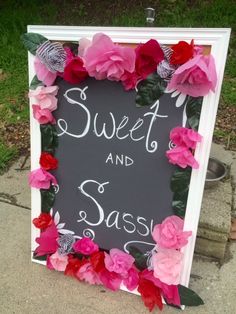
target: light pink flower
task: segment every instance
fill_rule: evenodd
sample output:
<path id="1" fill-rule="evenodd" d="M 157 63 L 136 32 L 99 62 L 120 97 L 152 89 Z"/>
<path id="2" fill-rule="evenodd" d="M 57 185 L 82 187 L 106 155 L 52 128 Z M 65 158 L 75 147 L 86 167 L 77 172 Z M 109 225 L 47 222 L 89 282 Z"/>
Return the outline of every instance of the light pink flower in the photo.
<path id="1" fill-rule="evenodd" d="M 193 156 L 191 151 L 185 146 L 178 146 L 166 152 L 166 155 L 170 163 L 180 166 L 181 168 L 185 168 L 188 166 L 193 167 L 191 168 L 197 169 L 199 166 L 198 162 L 195 160 Z"/>
<path id="2" fill-rule="evenodd" d="M 56 122 L 50 110 L 48 109 L 41 109 L 39 105 L 32 105 L 33 113 L 33 117 L 41 124 L 46 124 L 48 123 L 55 124 Z"/>
<path id="3" fill-rule="evenodd" d="M 192 129 L 187 128 L 183 127 L 176 127 L 170 131 L 170 138 L 175 145 L 181 146 L 185 146 L 189 148 L 195 149 L 196 147 L 196 143 L 201 141 L 202 137 L 200 134 Z"/>
<path id="4" fill-rule="evenodd" d="M 119 274 L 125 277 L 126 275 L 127 277 L 128 272 L 133 265 L 134 261 L 135 261 L 133 257 L 130 255 L 118 249 L 115 248 L 110 250 L 110 254 L 105 253 L 105 258 L 104 260 L 106 268 L 111 272 L 114 272 Z"/>
<path id="5" fill-rule="evenodd" d="M 186 245 L 188 242 L 188 237 L 191 236 L 192 232 L 190 231 L 183 231 L 184 222 L 183 221 L 180 217 L 173 215 L 168 217 L 160 224 L 155 225 L 152 234 L 154 240 L 158 245 L 158 247 L 163 248 L 179 249 Z"/>
<path id="6" fill-rule="evenodd" d="M 123 279 L 123 283 L 126 287 L 128 290 L 132 291 L 137 288 L 139 280 L 139 277 L 138 272 L 134 267 L 132 268 L 128 271 L 127 277 Z"/>
<path id="7" fill-rule="evenodd" d="M 98 252 L 99 248 L 97 244 L 93 242 L 94 241 L 87 237 L 85 237 L 77 241 L 73 244 L 73 248 L 75 252 L 81 253 L 85 255 L 91 255 L 93 253 Z"/>
<path id="8" fill-rule="evenodd" d="M 30 175 L 29 176 L 29 185 L 32 187 L 39 189 L 49 189 L 52 182 L 55 186 L 57 183 L 56 179 L 53 175 L 41 168 L 38 168 L 38 169 L 31 171 Z"/>
<path id="9" fill-rule="evenodd" d="M 49 259 L 50 259 L 51 266 L 56 270 L 59 271 L 65 271 L 66 267 L 68 263 L 68 256 L 66 255 L 61 255 L 57 252 L 56 252 L 52 255 L 51 255 Z"/>
<path id="10" fill-rule="evenodd" d="M 87 48 L 83 57 L 84 61 L 85 67 L 89 74 L 89 76 L 94 77 L 98 80 L 106 79 L 106 78 L 110 80 L 119 81 L 126 70 L 131 73 L 134 72 L 135 66 L 135 52 L 132 48 L 128 47 L 123 47 L 113 43 L 109 37 L 101 33 L 97 33 L 99 34 L 94 35 L 91 45 Z"/>
<path id="11" fill-rule="evenodd" d="M 79 56 L 83 58 L 83 57 L 85 54 L 87 50 L 91 45 L 92 43 L 89 39 L 85 38 L 82 38 L 79 40 L 78 55 Z"/>
<path id="12" fill-rule="evenodd" d="M 196 55 L 195 57 L 179 67 L 175 72 L 172 77 L 172 78 L 167 87 L 169 90 L 174 89 L 178 90 L 182 93 L 195 97 L 203 96 L 207 95 L 210 90 L 215 91 L 216 81 L 217 83 L 217 78 L 214 59 L 211 55 L 207 56 L 201 55 Z"/>
<path id="13" fill-rule="evenodd" d="M 103 285 L 107 288 L 113 291 L 115 291 L 119 289 L 122 281 L 122 277 L 118 274 L 114 272 L 111 272 L 104 268 L 104 269 L 99 272 L 99 277 Z"/>
<path id="14" fill-rule="evenodd" d="M 84 280 L 86 282 L 90 284 L 101 284 L 101 282 L 99 278 L 99 275 L 94 271 L 92 266 L 90 262 L 86 263 L 80 267 L 78 272 L 76 273 L 76 277 L 80 280 Z"/>
<path id="15" fill-rule="evenodd" d="M 58 247 L 57 238 L 58 240 L 58 231 L 53 221 L 52 224 L 46 229 L 44 231 L 40 233 L 40 237 L 37 237 L 35 240 L 39 245 L 35 250 L 36 255 L 38 256 L 42 256 L 48 254 L 55 253 Z"/>
<path id="16" fill-rule="evenodd" d="M 179 251 L 171 249 L 163 249 L 153 255 L 152 260 L 153 265 L 154 269 L 154 277 L 158 278 L 160 281 L 168 285 L 178 285 L 180 282 L 180 278 L 182 263 L 183 254 Z"/>
<path id="17" fill-rule="evenodd" d="M 39 105 L 41 109 L 47 109 L 51 111 L 53 111 L 57 109 L 57 101 L 58 101 L 56 97 L 58 90 L 58 86 L 52 86 L 46 87 L 42 86 L 38 86 L 35 90 L 31 90 L 28 95 L 29 97 L 33 97 L 36 99 L 37 103 L 37 105 Z"/>
<path id="18" fill-rule="evenodd" d="M 34 64 L 35 71 L 38 79 L 43 82 L 46 86 L 49 86 L 53 84 L 57 76 L 57 73 L 53 73 L 48 70 L 46 66 L 42 63 L 41 62 L 37 57 L 35 57 Z"/>

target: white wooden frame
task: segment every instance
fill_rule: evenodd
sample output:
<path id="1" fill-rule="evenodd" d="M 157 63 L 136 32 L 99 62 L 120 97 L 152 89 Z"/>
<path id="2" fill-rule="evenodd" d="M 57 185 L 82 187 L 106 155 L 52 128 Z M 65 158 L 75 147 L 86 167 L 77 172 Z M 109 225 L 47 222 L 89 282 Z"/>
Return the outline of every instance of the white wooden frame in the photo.
<path id="1" fill-rule="evenodd" d="M 193 234 L 184 250 L 184 263 L 181 278 L 181 285 L 188 286 L 190 275 L 199 219 L 205 179 L 210 151 L 215 121 L 223 77 L 230 35 L 230 29 L 182 28 L 140 28 L 106 27 L 42 26 L 28 26 L 28 32 L 32 32 L 41 34 L 50 40 L 63 41 L 78 41 L 82 36 L 91 39 L 95 33 L 103 32 L 112 38 L 113 42 L 130 43 L 136 43 L 145 42 L 152 38 L 158 40 L 159 43 L 169 45 L 174 44 L 181 40 L 189 41 L 194 38 L 194 43 L 198 45 L 207 45 L 211 46 L 211 53 L 215 59 L 217 75 L 217 84 L 215 93 L 211 92 L 204 97 L 198 132 L 203 136 L 203 141 L 196 147 L 195 156 L 200 165 L 199 169 L 192 171 L 184 225 L 184 230 L 191 230 Z M 31 171 L 39 167 L 38 161 L 41 151 L 41 138 L 39 125 L 32 115 L 32 111 L 30 108 L 31 153 Z M 37 217 L 41 211 L 41 200 L 39 190 L 32 188 L 31 198 L 32 218 Z M 29 52 L 28 56 L 29 64 L 29 83 L 35 74 L 33 64 L 33 57 Z M 35 238 L 39 235 L 39 231 L 33 225 L 31 234 L 32 252 L 36 247 Z M 35 260 L 34 261 L 42 264 L 46 263 Z"/>

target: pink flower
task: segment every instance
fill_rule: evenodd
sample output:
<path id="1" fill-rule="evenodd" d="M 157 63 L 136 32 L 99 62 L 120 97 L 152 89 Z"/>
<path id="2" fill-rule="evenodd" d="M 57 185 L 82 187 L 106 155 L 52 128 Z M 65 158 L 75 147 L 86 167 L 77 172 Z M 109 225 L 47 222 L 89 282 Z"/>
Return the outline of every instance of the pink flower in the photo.
<path id="1" fill-rule="evenodd" d="M 38 169 L 31 171 L 30 175 L 29 176 L 29 185 L 32 187 L 39 189 L 49 189 L 52 182 L 55 186 L 57 183 L 56 179 L 53 175 L 41 168 L 38 168 Z"/>
<path id="2" fill-rule="evenodd" d="M 201 141 L 202 137 L 200 134 L 192 129 L 187 128 L 183 127 L 174 127 L 176 128 L 172 129 L 170 134 L 170 138 L 175 145 L 180 146 L 185 146 L 189 148 L 195 149 L 196 147 L 196 143 Z"/>
<path id="3" fill-rule="evenodd" d="M 76 276 L 79 280 L 83 280 L 88 283 L 91 284 L 101 284 L 101 282 L 99 278 L 99 275 L 94 271 L 92 266 L 90 262 L 88 262 L 81 266 L 76 274 Z"/>
<path id="4" fill-rule="evenodd" d="M 83 238 L 77 241 L 73 244 L 73 248 L 75 252 L 81 253 L 85 255 L 91 255 L 93 253 L 98 252 L 99 248 L 97 244 L 93 242 L 90 238 L 86 237 Z"/>
<path id="5" fill-rule="evenodd" d="M 35 252 L 37 256 L 42 256 L 48 254 L 55 253 L 58 247 L 57 239 L 58 237 L 58 232 L 54 222 L 44 231 L 40 233 L 40 237 L 37 237 L 35 241 L 40 245 L 35 249 Z"/>
<path id="6" fill-rule="evenodd" d="M 122 83 L 126 91 L 127 90 L 134 89 L 136 86 L 138 79 L 140 79 L 140 78 L 136 73 L 136 72 L 131 73 L 127 72 L 125 72 L 121 78 Z"/>
<path id="7" fill-rule="evenodd" d="M 37 105 L 39 105 L 41 109 L 47 109 L 51 111 L 56 110 L 57 108 L 57 101 L 58 101 L 56 97 L 58 90 L 58 86 L 49 86 L 51 87 L 38 86 L 35 90 L 31 90 L 28 95 L 30 96 L 28 97 L 34 97 L 37 101 Z"/>
<path id="8" fill-rule="evenodd" d="M 36 120 L 41 124 L 46 124 L 48 123 L 55 124 L 56 122 L 50 110 L 48 109 L 41 109 L 39 105 L 32 105 L 33 111 L 33 115 Z"/>
<path id="9" fill-rule="evenodd" d="M 173 215 L 168 217 L 160 224 L 155 225 L 152 234 L 154 240 L 158 245 L 158 247 L 163 248 L 179 249 L 186 245 L 188 242 L 188 237 L 191 236 L 192 232 L 183 231 L 184 222 L 183 221 L 180 217 Z"/>
<path id="10" fill-rule="evenodd" d="M 133 265 L 134 261 L 135 261 L 133 257 L 130 255 L 118 249 L 115 248 L 110 250 L 110 254 L 105 253 L 105 260 L 104 260 L 106 268 L 111 272 L 114 272 L 119 274 L 125 277 L 126 275 L 127 277 L 128 272 Z"/>
<path id="11" fill-rule="evenodd" d="M 98 80 L 106 79 L 112 80 L 119 81 L 126 70 L 131 73 L 134 72 L 135 66 L 135 52 L 132 48 L 126 47 L 122 47 L 116 44 L 114 44 L 110 38 L 104 34 L 100 33 L 94 35 L 91 45 L 87 48 L 83 57 L 85 66 L 89 74 L 89 76 L 94 77 Z"/>
<path id="12" fill-rule="evenodd" d="M 195 57 L 182 65 L 177 69 L 173 75 L 171 80 L 169 83 L 167 88 L 170 90 L 175 89 L 183 93 L 194 97 L 203 96 L 207 95 L 210 90 L 215 91 L 216 81 L 217 83 L 217 78 L 214 59 L 211 55 L 207 56 L 201 55 L 196 55 Z"/>
<path id="13" fill-rule="evenodd" d="M 65 271 L 68 261 L 68 256 L 66 255 L 61 255 L 57 252 L 56 252 L 52 255 L 51 255 L 49 259 L 50 259 L 50 263 L 53 268 L 58 271 Z"/>
<path id="14" fill-rule="evenodd" d="M 38 79 L 43 82 L 46 86 L 49 86 L 53 84 L 57 76 L 57 73 L 53 73 L 48 70 L 46 66 L 42 63 L 41 62 L 37 57 L 35 57 L 34 64 L 35 71 Z"/>
<path id="15" fill-rule="evenodd" d="M 89 39 L 85 38 L 82 38 L 79 40 L 78 55 L 79 56 L 83 58 L 83 57 L 85 54 L 87 50 L 91 45 L 92 43 Z"/>
<path id="16" fill-rule="evenodd" d="M 128 290 L 132 291 L 137 288 L 139 280 L 139 277 L 138 272 L 134 267 L 132 268 L 128 271 L 127 277 L 123 279 L 123 283 L 126 287 Z"/>
<path id="17" fill-rule="evenodd" d="M 178 285 L 180 282 L 180 278 L 182 263 L 183 254 L 179 251 L 172 249 L 163 249 L 153 255 L 152 260 L 153 265 L 154 269 L 154 277 L 158 278 L 160 281 L 168 285 Z"/>
<path id="18" fill-rule="evenodd" d="M 107 288 L 114 291 L 118 290 L 122 281 L 122 279 L 120 275 L 114 272 L 110 272 L 106 269 L 105 268 L 99 272 L 99 277 L 103 285 Z"/>
<path id="19" fill-rule="evenodd" d="M 180 166 L 181 168 L 185 168 L 188 166 L 193 167 L 191 168 L 197 169 L 199 166 L 198 162 L 195 160 L 193 156 L 191 151 L 185 146 L 179 146 L 167 151 L 166 154 L 167 158 L 168 158 L 170 163 Z"/>

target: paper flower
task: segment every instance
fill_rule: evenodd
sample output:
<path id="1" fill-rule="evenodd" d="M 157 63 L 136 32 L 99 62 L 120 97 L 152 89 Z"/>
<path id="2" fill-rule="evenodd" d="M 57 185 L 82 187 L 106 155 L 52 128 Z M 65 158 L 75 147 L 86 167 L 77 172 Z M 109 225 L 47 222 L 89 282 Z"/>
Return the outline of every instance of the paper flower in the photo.
<path id="1" fill-rule="evenodd" d="M 196 144 L 197 142 L 201 142 L 202 136 L 197 132 L 192 129 L 187 128 L 183 127 L 175 127 L 175 128 L 171 130 L 170 137 L 170 138 L 175 145 L 180 146 L 185 146 L 189 148 L 194 149 L 196 148 Z"/>
<path id="2" fill-rule="evenodd" d="M 153 310 L 156 305 L 160 310 L 162 310 L 163 306 L 162 299 L 161 295 L 160 290 L 157 286 L 154 285 L 154 283 L 146 279 L 142 278 L 140 278 L 139 282 L 138 291 L 141 295 L 141 297 L 146 307 L 148 307 L 150 312 Z"/>
<path id="3" fill-rule="evenodd" d="M 89 74 L 89 76 L 94 77 L 98 80 L 106 79 L 110 80 L 119 81 L 126 70 L 131 73 L 134 72 L 135 66 L 135 53 L 132 48 L 119 46 L 118 44 L 114 44 L 110 38 L 104 34 L 100 33 L 94 35 L 91 45 L 87 48 L 85 53 L 83 57 L 85 66 Z"/>
<path id="4" fill-rule="evenodd" d="M 176 44 L 171 47 L 172 51 L 173 51 L 170 59 L 170 63 L 174 65 L 180 65 L 185 63 L 193 57 L 194 51 L 194 44 L 193 39 L 190 44 L 184 41 L 180 41 Z"/>
<path id="5" fill-rule="evenodd" d="M 57 239 L 58 237 L 58 232 L 56 227 L 54 223 L 52 221 L 52 223 L 45 231 L 41 232 L 40 237 L 37 237 L 35 241 L 40 245 L 35 249 L 35 252 L 37 256 L 41 256 L 53 253 L 55 253 L 58 247 Z"/>
<path id="6" fill-rule="evenodd" d="M 150 40 L 144 44 L 140 44 L 135 50 L 136 54 L 136 60 L 135 67 L 136 73 L 144 79 L 150 74 L 156 71 L 157 66 L 164 58 L 164 54 L 159 44 L 156 40 L 152 39 Z"/>
<path id="7" fill-rule="evenodd" d="M 64 272 L 65 275 L 71 276 L 75 277 L 76 275 L 76 274 L 80 268 L 83 264 L 83 260 L 81 260 L 76 257 L 73 257 L 75 256 L 69 254 L 68 257 L 68 262 L 66 266 L 66 268 Z"/>
<path id="8" fill-rule="evenodd" d="M 183 221 L 180 217 L 173 215 L 168 217 L 160 224 L 155 225 L 152 234 L 152 236 L 154 240 L 158 245 L 158 247 L 163 248 L 179 249 L 186 245 L 188 242 L 188 237 L 191 236 L 192 232 L 183 231 L 184 222 Z"/>
<path id="9" fill-rule="evenodd" d="M 83 81 L 88 75 L 88 73 L 84 66 L 83 60 L 79 57 L 75 57 L 68 54 L 68 56 L 66 64 L 63 75 L 63 79 L 68 82 L 72 84 L 77 84 Z"/>
<path id="10" fill-rule="evenodd" d="M 129 270 L 126 278 L 123 279 L 123 283 L 128 290 L 132 291 L 137 288 L 139 280 L 139 275 L 137 270 L 134 267 L 130 269 Z"/>
<path id="11" fill-rule="evenodd" d="M 90 257 L 90 261 L 92 266 L 94 270 L 98 273 L 105 269 L 105 265 L 104 261 L 105 257 L 105 253 L 102 251 L 97 251 L 99 252 L 92 253 Z"/>
<path id="12" fill-rule="evenodd" d="M 86 262 L 85 264 L 81 266 L 76 274 L 76 276 L 79 280 L 83 280 L 88 283 L 91 284 L 101 284 L 101 282 L 99 278 L 99 276 L 93 269 L 90 262 Z"/>
<path id="13" fill-rule="evenodd" d="M 35 71 L 38 79 L 43 82 L 46 86 L 51 86 L 54 82 L 57 76 L 57 73 L 53 73 L 48 70 L 46 66 L 42 63 L 41 62 L 37 57 L 35 57 L 34 64 Z"/>
<path id="14" fill-rule="evenodd" d="M 162 78 L 166 80 L 170 80 L 175 70 L 176 69 L 167 62 L 169 61 L 163 60 L 158 64 L 157 69 L 157 74 Z"/>
<path id="15" fill-rule="evenodd" d="M 178 146 L 166 152 L 166 155 L 170 163 L 180 166 L 181 168 L 185 168 L 188 166 L 189 166 L 195 169 L 199 168 L 199 164 L 198 163 L 193 156 L 191 151 L 185 146 Z"/>
<path id="16" fill-rule="evenodd" d="M 99 249 L 98 245 L 91 240 L 90 238 L 86 237 L 83 238 L 77 241 L 73 244 L 73 247 L 74 251 L 85 255 L 91 255 L 93 253 L 98 251 Z"/>
<path id="17" fill-rule="evenodd" d="M 57 169 L 58 165 L 58 160 L 53 156 L 49 153 L 45 152 L 42 152 L 40 157 L 40 161 L 39 161 L 41 168 L 43 168 L 45 170 L 50 170 Z"/>
<path id="18" fill-rule="evenodd" d="M 180 278 L 182 263 L 183 254 L 179 251 L 172 249 L 162 249 L 152 256 L 152 262 L 154 270 L 154 276 L 164 283 L 170 285 L 178 285 L 180 282 Z"/>
<path id="19" fill-rule="evenodd" d="M 39 168 L 38 169 L 31 171 L 30 175 L 29 176 L 29 185 L 32 187 L 39 189 L 49 189 L 52 182 L 55 186 L 57 183 L 56 178 L 51 174 L 43 169 Z"/>
<path id="20" fill-rule="evenodd" d="M 58 90 L 58 86 L 52 86 L 46 87 L 42 86 L 38 86 L 35 90 L 31 90 L 28 94 L 29 97 L 33 97 L 36 99 L 37 103 L 37 105 L 39 105 L 41 109 L 47 109 L 51 111 L 53 111 L 57 109 L 57 101 L 58 101 L 56 97 Z"/>
<path id="21" fill-rule="evenodd" d="M 111 272 L 115 272 L 123 276 L 127 276 L 127 274 L 131 267 L 132 267 L 135 260 L 134 259 L 132 256 L 118 249 L 115 248 L 110 250 L 110 254 L 105 253 L 105 265 L 107 269 Z"/>
<path id="22" fill-rule="evenodd" d="M 108 271 L 105 267 L 104 269 L 99 272 L 99 277 L 103 285 L 107 288 L 113 291 L 117 291 L 120 287 L 122 280 L 121 276 L 118 274 L 117 273 Z"/>
<path id="23" fill-rule="evenodd" d="M 38 217 L 33 219 L 33 221 L 32 221 L 35 227 L 41 229 L 46 229 L 52 222 L 52 218 L 50 214 L 48 213 L 41 213 Z"/>
<path id="24" fill-rule="evenodd" d="M 39 105 L 32 105 L 33 111 L 33 117 L 41 124 L 46 124 L 48 123 L 55 124 L 56 122 L 50 110 L 46 109 L 41 109 Z"/>
<path id="25" fill-rule="evenodd" d="M 136 73 L 136 72 L 131 73 L 127 72 L 125 72 L 121 78 L 122 83 L 126 91 L 127 90 L 134 89 L 136 86 L 138 79 L 140 79 L 140 78 Z"/>
<path id="26" fill-rule="evenodd" d="M 75 241 L 75 239 L 73 235 L 68 233 L 69 234 L 65 234 L 61 235 L 59 239 L 58 238 L 58 243 L 60 247 L 59 246 L 58 252 L 59 254 L 64 255 L 69 254 L 72 250 L 73 245 Z M 60 233 L 60 230 L 59 231 Z"/>
<path id="27" fill-rule="evenodd" d="M 54 254 L 50 256 L 49 261 L 50 259 L 50 263 L 55 270 L 60 271 L 65 271 L 68 261 L 68 256 L 64 255 L 61 255 L 57 252 L 54 253 Z"/>
<path id="28" fill-rule="evenodd" d="M 181 92 L 181 93 L 189 95 L 195 97 L 204 96 L 208 94 L 210 90 L 215 91 L 215 89 L 217 78 L 214 60 L 212 56 L 196 55 L 195 57 L 184 64 L 177 69 L 173 75 L 172 78 L 167 87 L 170 90 L 175 89 Z"/>

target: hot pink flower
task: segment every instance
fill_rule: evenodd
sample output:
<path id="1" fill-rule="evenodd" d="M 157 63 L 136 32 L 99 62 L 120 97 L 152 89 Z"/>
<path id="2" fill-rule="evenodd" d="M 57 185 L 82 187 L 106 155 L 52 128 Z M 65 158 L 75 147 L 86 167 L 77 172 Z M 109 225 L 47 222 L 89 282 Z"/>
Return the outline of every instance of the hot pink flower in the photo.
<path id="1" fill-rule="evenodd" d="M 38 168 L 38 169 L 31 171 L 30 175 L 29 176 L 29 185 L 32 187 L 39 189 L 49 189 L 52 182 L 55 186 L 57 183 L 56 179 L 53 175 L 41 168 Z"/>
<path id="2" fill-rule="evenodd" d="M 45 65 L 41 63 L 41 61 L 36 57 L 35 56 L 34 65 L 35 71 L 38 79 L 43 82 L 46 86 L 51 86 L 54 82 L 57 76 L 57 73 L 53 73 L 49 71 Z"/>
<path id="3" fill-rule="evenodd" d="M 104 269 L 99 272 L 99 277 L 103 285 L 107 288 L 113 291 L 115 291 L 119 289 L 122 281 L 122 279 L 120 275 L 114 272 L 111 272 L 104 268 Z"/>
<path id="4" fill-rule="evenodd" d="M 118 249 L 115 248 L 110 250 L 110 254 L 105 253 L 105 260 L 104 260 L 106 268 L 111 272 L 114 272 L 119 274 L 125 277 L 126 275 L 127 277 L 128 272 L 133 265 L 134 261 L 135 261 L 133 257 L 130 255 Z"/>
<path id="5" fill-rule="evenodd" d="M 167 158 L 168 158 L 170 163 L 180 166 L 181 168 L 185 168 L 188 166 L 193 167 L 191 168 L 197 169 L 199 166 L 198 162 L 195 160 L 193 156 L 191 151 L 185 146 L 179 146 L 167 151 L 166 154 Z"/>
<path id="6" fill-rule="evenodd" d="M 179 251 L 172 249 L 163 249 L 153 255 L 152 259 L 154 270 L 154 277 L 158 278 L 160 281 L 168 285 L 178 285 L 180 282 L 180 278 L 182 263 L 183 254 Z"/>
<path id="7" fill-rule="evenodd" d="M 35 240 L 39 245 L 35 250 L 36 255 L 38 256 L 42 256 L 48 254 L 55 253 L 58 248 L 57 237 L 58 239 L 58 232 L 54 222 L 45 230 L 46 231 L 41 232 L 40 237 L 36 238 L 36 240 Z"/>
<path id="8" fill-rule="evenodd" d="M 86 68 L 89 74 L 89 76 L 94 77 L 98 80 L 106 79 L 106 78 L 110 80 L 119 81 L 126 70 L 131 73 L 134 72 L 135 66 L 135 52 L 132 48 L 126 47 L 122 47 L 116 44 L 114 44 L 110 38 L 104 34 L 99 33 L 94 36 L 91 45 L 87 48 L 83 57 Z"/>
<path id="9" fill-rule="evenodd" d="M 77 84 L 83 81 L 88 75 L 88 73 L 84 66 L 83 61 L 80 57 L 72 57 L 74 58 L 69 58 L 66 64 L 63 75 L 63 79 L 68 82 L 72 84 Z"/>
<path id="10" fill-rule="evenodd" d="M 192 232 L 183 231 L 184 222 L 183 221 L 180 217 L 173 215 L 168 217 L 160 224 L 155 225 L 152 234 L 154 240 L 158 245 L 158 247 L 163 248 L 179 249 L 186 245 L 188 242 L 188 237 L 191 236 Z"/>
<path id="11" fill-rule="evenodd" d="M 175 145 L 181 146 L 185 146 L 189 148 L 195 149 L 196 147 L 196 143 L 201 141 L 202 137 L 200 134 L 192 129 L 187 128 L 183 127 L 175 127 L 175 128 L 171 130 L 170 137 L 170 138 Z"/>
<path id="12" fill-rule="evenodd" d="M 56 270 L 59 271 L 65 271 L 68 261 L 68 256 L 66 255 L 61 255 L 57 252 L 56 252 L 52 255 L 51 255 L 49 259 L 50 259 L 51 266 Z"/>
<path id="13" fill-rule="evenodd" d="M 32 105 L 33 111 L 33 115 L 36 120 L 41 124 L 46 124 L 48 123 L 55 124 L 56 122 L 50 110 L 48 109 L 41 109 L 39 105 Z"/>
<path id="14" fill-rule="evenodd" d="M 126 287 L 128 290 L 132 291 L 137 288 L 139 280 L 139 275 L 137 270 L 134 267 L 132 268 L 128 271 L 127 277 L 123 279 L 123 283 Z"/>
<path id="15" fill-rule="evenodd" d="M 207 95 L 210 90 L 215 91 L 216 81 L 217 83 L 217 78 L 214 59 L 211 55 L 207 56 L 201 55 L 196 55 L 195 57 L 182 65 L 177 69 L 173 75 L 171 80 L 167 87 L 169 90 L 174 89 L 178 90 L 182 93 L 195 97 L 203 96 Z"/>
<path id="16" fill-rule="evenodd" d="M 140 79 L 140 78 L 136 73 L 136 72 L 131 73 L 127 72 L 125 72 L 121 78 L 122 83 L 126 91 L 127 90 L 134 89 L 136 86 L 138 79 Z"/>
<path id="17" fill-rule="evenodd" d="M 58 90 L 58 86 L 52 86 L 46 87 L 42 86 L 38 86 L 35 90 L 31 90 L 28 95 L 30 97 L 34 97 L 37 101 L 37 105 L 39 105 L 41 109 L 47 109 L 51 111 L 56 110 L 57 108 L 57 101 L 58 101 L 56 97 Z"/>
<path id="18" fill-rule="evenodd" d="M 90 262 L 88 262 L 81 266 L 76 274 L 76 276 L 79 280 L 83 280 L 88 283 L 91 284 L 101 284 L 101 282 L 99 278 L 99 275 L 94 271 L 92 266 Z"/>
<path id="19" fill-rule="evenodd" d="M 85 255 L 91 255 L 93 253 L 98 252 L 99 248 L 97 244 L 93 242 L 94 241 L 87 237 L 85 237 L 77 241 L 73 244 L 73 248 L 75 252 L 81 253 Z"/>

